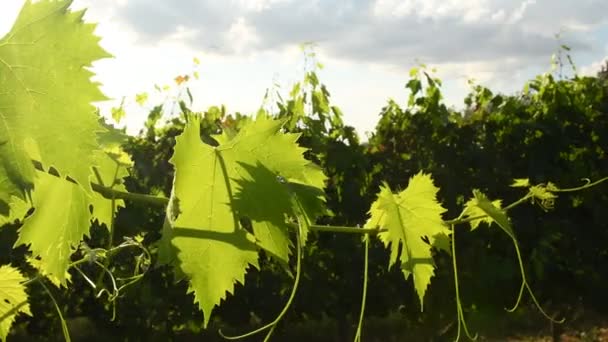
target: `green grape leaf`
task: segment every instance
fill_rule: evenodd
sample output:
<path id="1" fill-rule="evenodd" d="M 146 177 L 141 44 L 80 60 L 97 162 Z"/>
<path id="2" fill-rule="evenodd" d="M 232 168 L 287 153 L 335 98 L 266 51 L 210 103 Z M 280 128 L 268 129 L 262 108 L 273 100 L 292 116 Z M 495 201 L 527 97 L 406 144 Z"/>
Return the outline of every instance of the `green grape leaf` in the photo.
<path id="1" fill-rule="evenodd" d="M 483 197 L 477 196 L 479 195 L 475 195 L 465 204 L 465 208 L 462 216 L 468 218 L 472 218 L 479 217 L 470 221 L 471 230 L 475 230 L 479 225 L 481 223 L 486 223 L 489 227 L 495 220 L 490 216 L 482 209 L 479 206 L 480 200 L 484 201 Z M 502 205 L 502 200 L 495 200 L 491 202 L 491 205 L 500 210 Z M 474 190 L 474 194 L 477 192 Z"/>
<path id="2" fill-rule="evenodd" d="M 106 131 L 98 133 L 98 138 L 99 144 L 104 151 L 96 151 L 94 155 L 95 165 L 92 180 L 96 183 L 120 191 L 127 191 L 123 183 L 123 178 L 129 175 L 127 167 L 131 166 L 132 162 L 129 156 L 121 147 L 127 141 L 127 137 L 125 133 L 108 124 L 102 123 Z M 115 199 L 114 213 L 112 211 L 112 201 L 96 192 L 92 192 L 91 201 L 93 212 L 93 219 L 109 228 L 114 215 L 118 209 L 125 206 L 124 201 L 120 199 Z"/>
<path id="3" fill-rule="evenodd" d="M 35 174 L 31 159 L 33 155 L 39 158 L 45 168 L 53 167 L 65 176 L 69 176 L 90 192 L 89 178 L 90 168 L 93 163 L 93 152 L 97 145 L 96 134 L 101 128 L 91 102 L 105 100 L 96 83 L 90 80 L 93 73 L 87 69 L 95 60 L 109 56 L 98 44 L 99 38 L 93 34 L 96 25 L 82 23 L 83 11 L 72 12 L 67 9 L 72 2 L 68 0 L 25 2 L 10 32 L 0 40 L 0 127 L 0 201 L 8 202 L 11 195 L 24 197 L 33 187 Z"/>
<path id="4" fill-rule="evenodd" d="M 318 166 L 303 158 L 304 149 L 296 144 L 300 134 L 284 133 L 279 132 L 285 121 L 279 120 L 273 120 L 262 114 L 256 120 L 245 125 L 237 135 L 231 139 L 224 135 L 217 139 L 222 144 L 218 147 L 225 159 L 227 168 L 231 177 L 238 177 L 246 180 L 248 176 L 243 165 L 262 165 L 275 175 L 274 177 L 290 184 L 290 188 L 304 203 L 304 209 L 308 217 L 312 220 L 325 213 L 325 209 L 323 201 L 323 190 L 326 177 Z M 301 243 L 306 244 L 308 231 L 304 229 Z M 266 192 L 265 196 L 274 201 L 276 196 L 271 192 Z M 282 212 L 294 214 L 298 211 L 290 210 Z M 262 233 L 259 237 L 256 233 L 257 239 L 265 239 Z M 260 224 L 258 230 L 264 229 Z M 281 240 L 280 236 L 274 238 Z M 262 246 L 266 243 L 262 240 Z"/>
<path id="5" fill-rule="evenodd" d="M 287 263 L 292 245 L 288 233 L 291 228 L 285 217 L 295 217 L 301 224 L 302 236 L 307 236 L 309 225 L 319 216 L 326 212 L 322 200 L 323 192 L 317 188 L 297 183 L 289 183 L 284 179 L 262 165 L 254 166 L 242 164 L 243 171 L 239 174 L 243 178 L 237 181 L 236 195 L 233 202 L 235 210 L 242 216 L 249 218 L 252 222 L 253 231 L 259 246 L 283 263 Z"/>
<path id="6" fill-rule="evenodd" d="M 95 156 L 97 174 L 101 179 L 101 185 L 112 188 L 119 191 L 127 191 L 121 179 L 129 175 L 126 168 L 104 152 L 98 151 Z M 107 198 L 94 191 L 91 196 L 91 202 L 93 210 L 93 219 L 98 221 L 99 224 L 103 224 L 109 228 L 115 213 L 122 207 L 126 206 L 122 199 L 115 199 L 114 212 L 112 209 L 112 200 Z M 98 179 L 94 178 L 96 183 L 100 183 Z"/>
<path id="7" fill-rule="evenodd" d="M 330 109 L 327 96 L 320 90 L 318 90 L 313 92 L 313 97 L 316 101 L 318 103 L 319 109 L 321 113 L 329 113 Z"/>
<path id="8" fill-rule="evenodd" d="M 7 336 L 14 321 L 16 315 L 20 312 L 31 316 L 26 289 L 23 283 L 26 279 L 17 269 L 7 265 L 0 266 L 0 340 L 5 341 Z"/>
<path id="9" fill-rule="evenodd" d="M 401 262 L 401 268 L 406 280 L 413 273 L 414 285 L 419 297 L 422 310 L 424 295 L 434 273 L 435 266 L 433 261 L 431 247 L 440 245 L 445 248 L 444 243 L 449 232 L 440 215 L 446 211 L 437 200 L 436 196 L 439 189 L 434 186 L 431 176 L 423 173 L 419 173 L 410 179 L 408 187 L 398 194 L 393 194 L 387 183 L 382 186 L 377 199 L 372 205 L 370 211 L 371 216 L 365 226 L 371 228 L 378 227 L 387 230 L 378 234 L 379 238 L 391 251 L 390 256 L 389 267 L 395 264 L 398 258 Z M 425 242 L 424 238 L 428 239 L 429 243 Z"/>
<path id="10" fill-rule="evenodd" d="M 551 190 L 549 186 L 538 185 L 530 186 L 530 192 L 534 198 L 538 200 L 543 208 L 552 208 L 554 202 L 557 197 L 558 196 L 549 190 Z"/>
<path id="11" fill-rule="evenodd" d="M 527 178 L 517 178 L 519 179 L 514 179 L 512 184 L 509 186 L 514 187 L 529 187 L 530 185 L 529 179 Z"/>
<path id="12" fill-rule="evenodd" d="M 148 94 L 145 92 L 137 94 L 136 93 L 135 100 L 140 106 L 144 106 L 148 99 Z"/>
<path id="13" fill-rule="evenodd" d="M 171 161 L 175 167 L 175 175 L 170 210 L 167 215 L 171 218 L 171 233 L 163 235 L 163 239 L 171 238 L 171 248 L 161 241 L 163 255 L 158 257 L 167 260 L 172 260 L 166 253 L 176 254 L 172 263 L 190 280 L 190 291 L 194 292 L 195 298 L 204 314 L 204 326 L 208 324 L 213 308 L 224 298 L 227 292 L 232 292 L 236 282 L 244 283 L 244 276 L 249 265 L 258 266 L 258 253 L 252 237 L 248 236 L 247 232 L 239 227 L 239 222 L 231 207 L 232 187 L 226 173 L 225 161 L 215 148 L 202 143 L 200 136 L 200 121 L 193 117 L 182 134 L 176 138 L 175 151 Z"/>
<path id="14" fill-rule="evenodd" d="M 485 194 L 478 190 L 473 190 L 474 198 L 468 201 L 465 210 L 465 217 L 474 217 L 482 215 L 486 215 L 488 216 L 478 221 L 477 226 L 481 221 L 490 224 L 495 223 L 506 233 L 511 237 L 515 239 L 515 235 L 512 229 L 510 221 L 505 211 L 500 208 L 500 202 L 495 201 L 493 202 L 488 199 Z M 472 229 L 474 229 L 472 220 L 471 225 Z"/>
<path id="15" fill-rule="evenodd" d="M 32 193 L 32 199 L 35 210 L 31 216 L 27 217 L 19 231 L 19 236 L 15 244 L 17 246 L 22 244 L 29 245 L 34 257 L 39 257 L 41 261 L 40 266 L 43 273 L 56 277 L 62 285 L 66 285 L 68 267 L 73 248 L 78 245 L 84 235 L 88 233 L 92 216 L 89 210 L 90 197 L 80 186 L 46 173 L 39 172 L 36 178 L 35 189 Z"/>
<path id="16" fill-rule="evenodd" d="M 237 181 L 236 195 L 233 202 L 234 208 L 239 214 L 250 219 L 255 237 L 259 246 L 276 258 L 286 264 L 288 261 L 292 244 L 287 233 L 290 229 L 285 216 L 292 213 L 291 208 L 290 195 L 285 187 L 273 172 L 261 165 L 255 167 L 243 163 L 244 172 L 240 175 L 244 178 Z M 260 200 L 267 198 L 269 193 L 273 195 L 271 200 Z"/>
<path id="17" fill-rule="evenodd" d="M 31 208 L 30 203 L 20 198 L 15 196 L 11 196 L 9 202 L 7 203 L 10 207 L 10 211 L 6 215 L 0 214 L 0 227 L 5 224 L 12 223 L 18 220 L 22 220 L 26 214 Z"/>
<path id="18" fill-rule="evenodd" d="M 288 217 L 298 215 L 291 198 L 302 196 L 301 206 L 309 217 L 315 217 L 323 212 L 322 188 L 325 178 L 321 170 L 312 166 L 303 156 L 304 149 L 295 144 L 299 135 L 280 133 L 283 121 L 272 120 L 262 115 L 244 125 L 236 135 L 223 134 L 215 139 L 221 143 L 216 147 L 204 144 L 200 138 L 200 117 L 190 116 L 185 130 L 177 139 L 174 155 L 171 160 L 175 167 L 174 187 L 167 215 L 170 225 L 165 225 L 162 239 L 159 245 L 159 260 L 173 264 L 189 281 L 197 302 L 203 311 L 206 325 L 213 309 L 228 292 L 232 292 L 235 280 L 242 283 L 248 264 L 257 267 L 257 244 L 281 260 L 287 261 L 290 247 Z M 245 215 L 252 221 L 255 237 L 240 226 L 239 219 Z"/>
<path id="19" fill-rule="evenodd" d="M 111 117 L 117 122 L 115 123 L 120 123 L 120 122 L 126 115 L 126 111 L 125 113 L 124 108 L 122 105 L 118 107 L 112 107 L 111 110 Z"/>

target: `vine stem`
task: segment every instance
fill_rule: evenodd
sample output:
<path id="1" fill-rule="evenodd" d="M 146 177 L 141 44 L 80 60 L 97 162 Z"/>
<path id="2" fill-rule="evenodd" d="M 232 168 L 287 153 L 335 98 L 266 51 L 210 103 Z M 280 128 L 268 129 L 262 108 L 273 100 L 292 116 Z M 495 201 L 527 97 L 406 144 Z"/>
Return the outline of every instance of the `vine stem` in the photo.
<path id="1" fill-rule="evenodd" d="M 236 340 L 245 338 L 259 333 L 269 329 L 264 341 L 268 341 L 276 326 L 287 312 L 295 297 L 299 285 L 301 274 L 302 245 L 301 230 L 299 225 L 296 235 L 297 250 L 296 261 L 296 274 L 292 290 L 287 302 L 281 311 L 273 321 L 259 328 L 244 334 L 236 336 L 226 336 L 220 329 L 218 332 L 221 337 L 228 340 Z"/>
<path id="2" fill-rule="evenodd" d="M 450 225 L 452 226 L 469 222 L 487 217 L 488 215 L 484 214 L 482 215 L 474 216 L 463 218 L 461 214 L 458 218 L 444 221 L 445 225 Z M 533 196 L 530 192 L 528 194 L 501 209 L 504 211 L 507 211 L 515 207 L 524 203 Z"/>
<path id="3" fill-rule="evenodd" d="M 160 196 L 155 196 L 137 193 L 122 191 L 107 187 L 97 183 L 92 182 L 91 187 L 94 191 L 100 194 L 104 197 L 111 200 L 115 200 L 119 199 L 157 206 L 166 207 L 169 201 L 168 197 Z M 348 226 L 312 225 L 308 228 L 313 231 L 340 233 L 371 234 L 377 234 L 385 230 L 374 228 L 363 228 Z M 552 192 L 575 192 L 595 186 L 603 182 L 608 181 L 608 177 L 603 178 L 594 182 L 587 180 L 586 184 L 578 187 L 558 189 L 552 190 Z M 481 215 L 475 217 L 459 218 L 443 221 L 447 225 L 456 225 L 487 217 L 487 215 Z M 503 208 L 505 212 L 529 200 L 533 195 L 528 192 L 525 196 Z M 47 172 L 39 161 L 32 160 L 36 169 L 42 172 Z M 66 180 L 75 183 L 77 182 L 67 176 Z"/>
<path id="4" fill-rule="evenodd" d="M 604 177 L 592 183 L 590 179 L 582 179 L 587 183 L 583 185 L 578 187 L 558 189 L 552 190 L 552 192 L 574 192 L 586 189 L 597 185 L 605 181 L 608 181 L 608 177 Z"/>
<path id="5" fill-rule="evenodd" d="M 465 335 L 471 340 L 476 340 L 478 336 L 477 334 L 471 336 L 467 326 L 462 307 L 460 296 L 457 261 L 456 250 L 456 230 L 454 229 L 454 225 L 452 225 L 452 231 L 451 238 L 452 242 L 451 246 L 452 256 L 452 263 L 454 275 L 454 282 L 456 299 L 457 319 L 458 323 L 457 328 L 457 335 L 454 341 L 459 341 L 461 334 L 461 327 L 464 328 Z"/>
<path id="6" fill-rule="evenodd" d="M 44 280 L 38 277 L 37 281 L 43 288 L 44 290 L 50 298 L 53 303 L 56 310 L 61 323 L 62 331 L 64 338 L 66 342 L 71 342 L 71 340 L 68 327 L 67 328 L 67 323 L 64 318 L 58 303 L 48 287 L 44 284 Z"/>
<path id="7" fill-rule="evenodd" d="M 542 307 L 533 292 L 528 282 L 520 250 L 518 244 L 517 239 L 513 236 L 511 236 L 512 241 L 514 246 L 520 270 L 522 280 L 521 285 L 516 302 L 512 308 L 506 308 L 506 311 L 511 312 L 515 311 L 519 305 L 523 296 L 524 289 L 526 289 L 530 296 L 533 302 L 542 315 L 546 318 L 553 323 L 561 324 L 565 322 L 565 318 L 558 320 L 550 316 Z"/>
<path id="8" fill-rule="evenodd" d="M 365 241 L 364 260 L 364 272 L 363 279 L 364 277 L 363 285 L 360 314 L 355 338 L 354 337 L 354 342 L 359 342 L 361 341 L 363 321 L 364 317 L 366 302 L 367 291 L 368 279 L 369 257 L 369 242 L 370 238 L 369 234 L 364 236 Z"/>

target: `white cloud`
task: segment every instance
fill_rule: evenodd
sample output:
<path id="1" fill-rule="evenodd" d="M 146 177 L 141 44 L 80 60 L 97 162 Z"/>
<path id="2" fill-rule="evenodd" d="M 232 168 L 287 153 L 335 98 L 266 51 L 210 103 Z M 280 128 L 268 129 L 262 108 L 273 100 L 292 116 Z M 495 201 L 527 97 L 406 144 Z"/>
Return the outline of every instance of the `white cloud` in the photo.
<path id="1" fill-rule="evenodd" d="M 536 4 L 536 0 L 524 0 L 518 8 L 514 10 L 510 17 L 508 22 L 511 24 L 514 24 L 518 22 L 523 18 L 527 8 L 532 5 Z"/>
<path id="2" fill-rule="evenodd" d="M 257 44 L 260 40 L 255 31 L 255 27 L 249 25 L 244 17 L 238 17 L 225 34 L 225 39 L 226 43 L 233 47 L 234 51 L 237 53 L 241 53 L 249 49 Z"/>
<path id="3" fill-rule="evenodd" d="M 373 7 L 373 14 L 380 17 L 395 17 L 399 18 L 411 16 L 423 18 L 439 19 L 448 17 L 459 18 L 466 22 L 473 22 L 482 19 L 488 12 L 488 1 L 484 0 L 465 1 L 451 0 L 376 0 Z"/>
<path id="4" fill-rule="evenodd" d="M 560 44 L 553 36 L 562 30 L 562 42 L 573 48 L 575 63 L 581 55 L 584 72 L 591 73 L 601 65 L 600 60 L 608 54 L 603 48 L 608 41 L 608 0 L 584 0 L 573 6 L 570 0 L 342 0 L 338 1 L 250 0 L 213 1 L 209 0 L 183 0 L 176 2 L 161 0 L 75 0 L 74 8 L 89 8 L 85 19 L 99 23 L 97 33 L 103 37 L 102 45 L 116 57 L 95 63 L 95 70 L 106 94 L 117 99 L 143 91 L 152 92 L 153 84 L 171 83 L 174 77 L 190 70 L 193 56 L 201 56 L 201 81 L 192 84 L 196 110 L 223 103 L 233 111 L 254 112 L 261 103 L 265 89 L 277 81 L 287 87 L 301 76 L 301 54 L 297 46 L 304 41 L 317 41 L 319 59 L 328 67 L 321 72 L 321 78 L 328 86 L 335 104 L 343 108 L 347 123 L 355 125 L 360 132 L 373 129 L 378 113 L 388 97 L 405 100 L 406 94 L 404 87 L 408 69 L 418 60 L 438 68 L 438 74 L 444 81 L 445 96 L 450 104 L 461 105 L 463 95 L 468 89 L 466 79 L 473 78 L 479 83 L 508 92 L 519 89 L 525 80 L 548 69 L 549 57 Z M 7 30 L 23 0 L 0 0 L 0 31 Z M 133 123 L 145 120 L 145 110 L 134 108 Z M 102 105 L 105 112 L 116 101 Z"/>

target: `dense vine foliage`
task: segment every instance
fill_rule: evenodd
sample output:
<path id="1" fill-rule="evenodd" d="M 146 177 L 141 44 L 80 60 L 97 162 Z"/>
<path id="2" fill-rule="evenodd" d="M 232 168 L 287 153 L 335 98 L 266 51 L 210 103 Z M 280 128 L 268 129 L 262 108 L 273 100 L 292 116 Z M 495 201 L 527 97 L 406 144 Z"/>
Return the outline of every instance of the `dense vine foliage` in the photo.
<path id="1" fill-rule="evenodd" d="M 70 331 L 57 293 L 85 299 L 67 306 L 69 314 L 82 313 L 90 299 L 106 304 L 96 313 L 120 325 L 171 331 L 219 327 L 222 338 L 238 339 L 264 332 L 267 340 L 292 309 L 301 317 L 310 315 L 348 317 L 359 324 L 349 333 L 339 333 L 359 341 L 364 335 L 364 316 L 385 314 L 392 298 L 403 296 L 403 288 L 395 285 L 395 278 L 412 279 L 412 293 L 424 314 L 447 307 L 438 297 L 429 301 L 428 289 L 435 284 L 451 298 L 456 314 L 455 335 L 472 337 L 465 320 L 471 293 L 480 287 L 479 298 L 501 289 L 517 298 L 509 310 L 515 311 L 526 293 L 543 316 L 555 323 L 560 322 L 533 291 L 533 279 L 552 281 L 576 268 L 575 280 L 598 276 L 597 285 L 608 277 L 594 271 L 608 256 L 594 241 L 607 241 L 605 212 L 596 205 L 607 201 L 605 192 L 586 190 L 606 181 L 608 109 L 606 76 L 557 79 L 549 72 L 528 83 L 521 94 L 506 97 L 476 84 L 467 100 L 465 114 L 450 109 L 441 102 L 441 82 L 423 67 L 413 69 L 406 86 L 412 94 L 405 109 L 391 100 L 383 110 L 377 128 L 366 145 L 360 142 L 353 128 L 343 124 L 341 109 L 331 105 L 329 90 L 319 81 L 314 53 L 307 50 L 304 80 L 295 84 L 286 98 L 268 93 L 265 106 L 254 116 L 227 115 L 224 107 L 212 107 L 202 114 L 190 111 L 187 101 L 179 99 L 180 115 L 162 126 L 162 106 L 152 107 L 145 130 L 137 137 L 129 137 L 103 121 L 90 103 L 104 99 L 88 68 L 94 60 L 110 56 L 99 47 L 94 25 L 82 23 L 83 12 L 71 12 L 69 0 L 26 2 L 13 28 L 0 42 L 0 199 L 1 241 L 13 246 L 0 248 L 0 338 L 5 341 L 16 318 L 54 307 L 64 339 L 70 340 Z M 460 260 L 479 260 L 480 255 L 501 264 L 517 260 L 490 273 L 467 266 L 463 274 Z M 527 211 L 520 217 L 513 209 L 529 203 L 568 214 L 545 220 Z M 576 248 L 584 246 L 577 260 L 560 256 L 555 250 Z M 229 335 L 246 319 L 255 329 L 241 335 Z M 559 194 L 576 193 L 567 205 L 557 200 Z M 319 301 L 320 284 L 335 290 Z M 497 248 L 486 247 L 501 235 L 508 240 Z M 587 235 L 573 232 L 583 221 L 589 229 Z M 523 256 L 530 256 L 534 266 L 532 276 Z M 363 287 L 351 287 L 353 280 L 363 277 Z M 178 85 L 184 87 L 190 76 L 179 76 Z M 572 242 L 567 234 L 591 240 Z M 116 120 L 124 114 L 121 108 L 114 111 Z M 241 296 L 227 296 L 241 287 Z M 466 226 L 474 233 L 460 236 Z M 137 102 L 146 102 L 145 95 L 138 95 Z M 587 264 L 591 254 L 598 264 Z M 544 269 L 551 257 L 552 270 Z M 570 189 L 556 184 L 576 184 Z M 575 211 L 577 220 L 566 219 Z M 263 290 L 248 294 L 254 286 Z"/>

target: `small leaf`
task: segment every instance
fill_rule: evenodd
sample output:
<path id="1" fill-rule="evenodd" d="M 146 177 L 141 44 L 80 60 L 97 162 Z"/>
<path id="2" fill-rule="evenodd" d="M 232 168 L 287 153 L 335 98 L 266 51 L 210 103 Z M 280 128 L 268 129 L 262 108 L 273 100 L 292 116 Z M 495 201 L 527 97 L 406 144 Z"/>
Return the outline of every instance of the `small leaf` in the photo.
<path id="1" fill-rule="evenodd" d="M 417 76 L 419 72 L 419 68 L 415 67 L 412 67 L 409 71 L 409 77 L 413 77 L 411 78 L 417 77 Z"/>
<path id="2" fill-rule="evenodd" d="M 115 122 L 118 123 L 124 118 L 126 114 L 122 106 L 122 105 L 119 107 L 112 107 L 111 110 L 111 115 Z"/>
<path id="3" fill-rule="evenodd" d="M 135 99 L 137 103 L 141 106 L 142 106 L 147 102 L 148 98 L 148 94 L 145 92 L 137 94 Z"/>
<path id="4" fill-rule="evenodd" d="M 437 200 L 436 196 L 439 189 L 434 185 L 430 175 L 419 173 L 410 179 L 408 187 L 399 194 L 393 194 L 387 184 L 382 186 L 378 198 L 372 205 L 370 211 L 371 216 L 365 226 L 369 228 L 379 227 L 388 230 L 377 235 L 387 248 L 391 249 L 389 266 L 394 265 L 398 258 L 401 262 L 401 268 L 406 280 L 413 273 L 415 289 L 418 294 L 422 309 L 425 292 L 434 274 L 435 265 L 432 257 L 431 246 L 437 246 L 448 248 L 446 235 L 450 233 L 440 215 L 446 211 Z M 425 242 L 425 237 L 431 244 Z"/>
<path id="5" fill-rule="evenodd" d="M 527 178 L 517 178 L 515 179 L 514 179 L 512 184 L 509 186 L 514 187 L 529 187 L 530 185 L 529 179 Z"/>
<path id="6" fill-rule="evenodd" d="M 491 225 L 494 221 L 492 217 L 488 216 L 486 212 L 479 207 L 479 201 L 477 197 L 473 197 L 466 203 L 463 216 L 469 218 L 477 217 L 481 218 L 476 219 L 470 221 L 471 230 L 475 230 L 479 225 L 481 223 L 485 223 Z M 500 209 L 502 204 L 502 200 L 495 200 L 490 203 L 496 208 Z M 481 217 L 480 216 L 485 216 Z"/>
<path id="7" fill-rule="evenodd" d="M 189 80 L 189 76 L 187 75 L 178 75 L 174 80 L 175 82 L 178 86 L 188 81 Z"/>
<path id="8" fill-rule="evenodd" d="M 496 204 L 500 204 L 497 201 L 491 202 L 483 193 L 478 190 L 473 190 L 474 197 L 473 202 L 471 202 L 467 208 L 474 207 L 478 209 L 471 209 L 466 217 L 475 217 L 471 214 L 482 213 L 488 216 L 482 220 L 485 222 L 495 223 L 512 238 L 515 238 L 514 230 L 513 232 L 510 221 L 505 211 L 499 208 Z"/>

